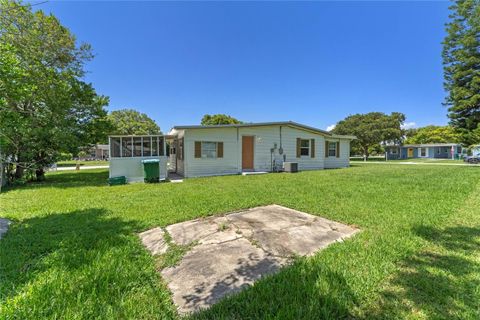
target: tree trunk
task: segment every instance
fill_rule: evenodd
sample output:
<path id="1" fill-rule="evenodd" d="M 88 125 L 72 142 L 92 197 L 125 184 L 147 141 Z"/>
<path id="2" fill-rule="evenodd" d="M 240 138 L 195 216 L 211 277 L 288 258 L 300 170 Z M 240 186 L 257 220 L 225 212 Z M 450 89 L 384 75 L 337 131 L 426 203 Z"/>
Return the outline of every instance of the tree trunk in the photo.
<path id="1" fill-rule="evenodd" d="M 15 176 L 15 179 L 21 179 L 23 177 L 24 173 L 24 168 L 22 164 L 21 163 L 17 163 L 16 166 L 14 178 Z"/>
<path id="2" fill-rule="evenodd" d="M 365 161 L 367 161 L 369 157 L 369 155 L 368 146 L 365 146 L 364 149 L 364 157 Z"/>
<path id="3" fill-rule="evenodd" d="M 43 168 L 39 168 L 41 169 L 36 169 L 35 174 L 36 172 L 36 180 L 39 181 L 44 181 L 45 179 L 45 172 Z"/>

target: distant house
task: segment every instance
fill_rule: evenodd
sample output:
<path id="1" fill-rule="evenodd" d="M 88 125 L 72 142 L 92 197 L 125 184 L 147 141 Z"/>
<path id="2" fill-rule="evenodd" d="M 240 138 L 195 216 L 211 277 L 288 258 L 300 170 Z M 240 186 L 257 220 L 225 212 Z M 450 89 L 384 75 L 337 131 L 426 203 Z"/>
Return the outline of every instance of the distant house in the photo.
<path id="1" fill-rule="evenodd" d="M 95 146 L 88 148 L 86 148 L 86 154 L 84 157 L 80 157 L 84 160 L 108 160 L 109 158 L 109 145 L 107 144 L 96 144 Z"/>
<path id="2" fill-rule="evenodd" d="M 173 127 L 167 136 L 110 136 L 110 177 L 121 176 L 126 176 L 129 181 L 143 181 L 143 172 L 142 159 L 159 158 L 161 178 L 167 178 L 169 171 L 187 178 L 192 177 L 237 174 L 247 172 L 269 172 L 282 170 L 284 162 L 293 162 L 297 164 L 299 170 L 311 170 L 329 168 L 349 167 L 350 141 L 356 137 L 350 136 L 336 135 L 323 130 L 293 122 L 278 122 L 220 125 L 205 126 L 195 125 Z"/>
<path id="3" fill-rule="evenodd" d="M 386 146 L 386 156 L 387 160 L 393 160 L 415 158 L 449 159 L 455 159 L 463 153 L 463 148 L 461 144 L 453 143 L 436 143 L 431 144 L 412 144 L 402 145 Z"/>
<path id="4" fill-rule="evenodd" d="M 109 157 L 109 145 L 107 144 L 97 144 L 93 149 L 92 155 L 93 155 L 96 160 L 107 160 Z"/>

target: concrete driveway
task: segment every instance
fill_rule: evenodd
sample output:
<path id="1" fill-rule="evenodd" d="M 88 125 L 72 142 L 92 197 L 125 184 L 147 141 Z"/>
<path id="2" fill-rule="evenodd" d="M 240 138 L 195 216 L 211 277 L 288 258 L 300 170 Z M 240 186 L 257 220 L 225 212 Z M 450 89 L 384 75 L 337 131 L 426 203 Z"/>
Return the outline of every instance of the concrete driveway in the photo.
<path id="1" fill-rule="evenodd" d="M 255 208 L 218 217 L 212 217 L 184 222 L 168 226 L 166 230 L 169 234 L 173 243 L 183 245 L 195 244 L 191 250 L 187 252 L 178 265 L 163 269 L 161 273 L 173 294 L 173 300 L 178 307 L 180 313 L 193 312 L 212 305 L 226 295 L 234 293 L 252 284 L 263 276 L 277 271 L 283 266 L 287 265 L 295 255 L 310 255 L 336 241 L 340 241 L 357 233 L 358 229 L 319 217 L 276 205 Z M 142 241 L 154 254 L 167 252 L 167 244 L 164 240 L 164 230 L 156 228 L 140 234 Z"/>

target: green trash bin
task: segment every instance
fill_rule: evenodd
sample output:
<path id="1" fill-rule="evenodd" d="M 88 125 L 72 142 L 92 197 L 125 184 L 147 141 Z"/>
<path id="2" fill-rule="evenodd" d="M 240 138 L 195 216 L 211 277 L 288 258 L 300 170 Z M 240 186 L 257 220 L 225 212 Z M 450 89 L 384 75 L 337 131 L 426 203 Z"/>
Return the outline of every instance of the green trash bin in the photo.
<path id="1" fill-rule="evenodd" d="M 108 179 L 108 182 L 110 186 L 115 185 L 121 185 L 126 184 L 126 177 L 124 176 L 120 176 L 116 177 L 113 177 Z"/>
<path id="2" fill-rule="evenodd" d="M 143 165 L 144 169 L 144 181 L 149 183 L 158 182 L 159 182 L 160 175 L 159 164 L 159 159 L 148 159 L 146 160 L 142 160 Z"/>

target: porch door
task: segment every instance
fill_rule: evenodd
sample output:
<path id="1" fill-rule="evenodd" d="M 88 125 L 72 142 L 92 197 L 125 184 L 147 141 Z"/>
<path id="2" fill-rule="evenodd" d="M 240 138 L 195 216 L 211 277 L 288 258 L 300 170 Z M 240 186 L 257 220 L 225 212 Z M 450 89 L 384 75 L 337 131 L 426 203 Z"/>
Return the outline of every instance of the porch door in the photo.
<path id="1" fill-rule="evenodd" d="M 408 156 L 409 158 L 413 157 L 413 150 L 414 152 L 413 148 L 408 148 Z"/>
<path id="2" fill-rule="evenodd" d="M 254 170 L 254 137 L 252 136 L 242 136 L 242 170 Z"/>

